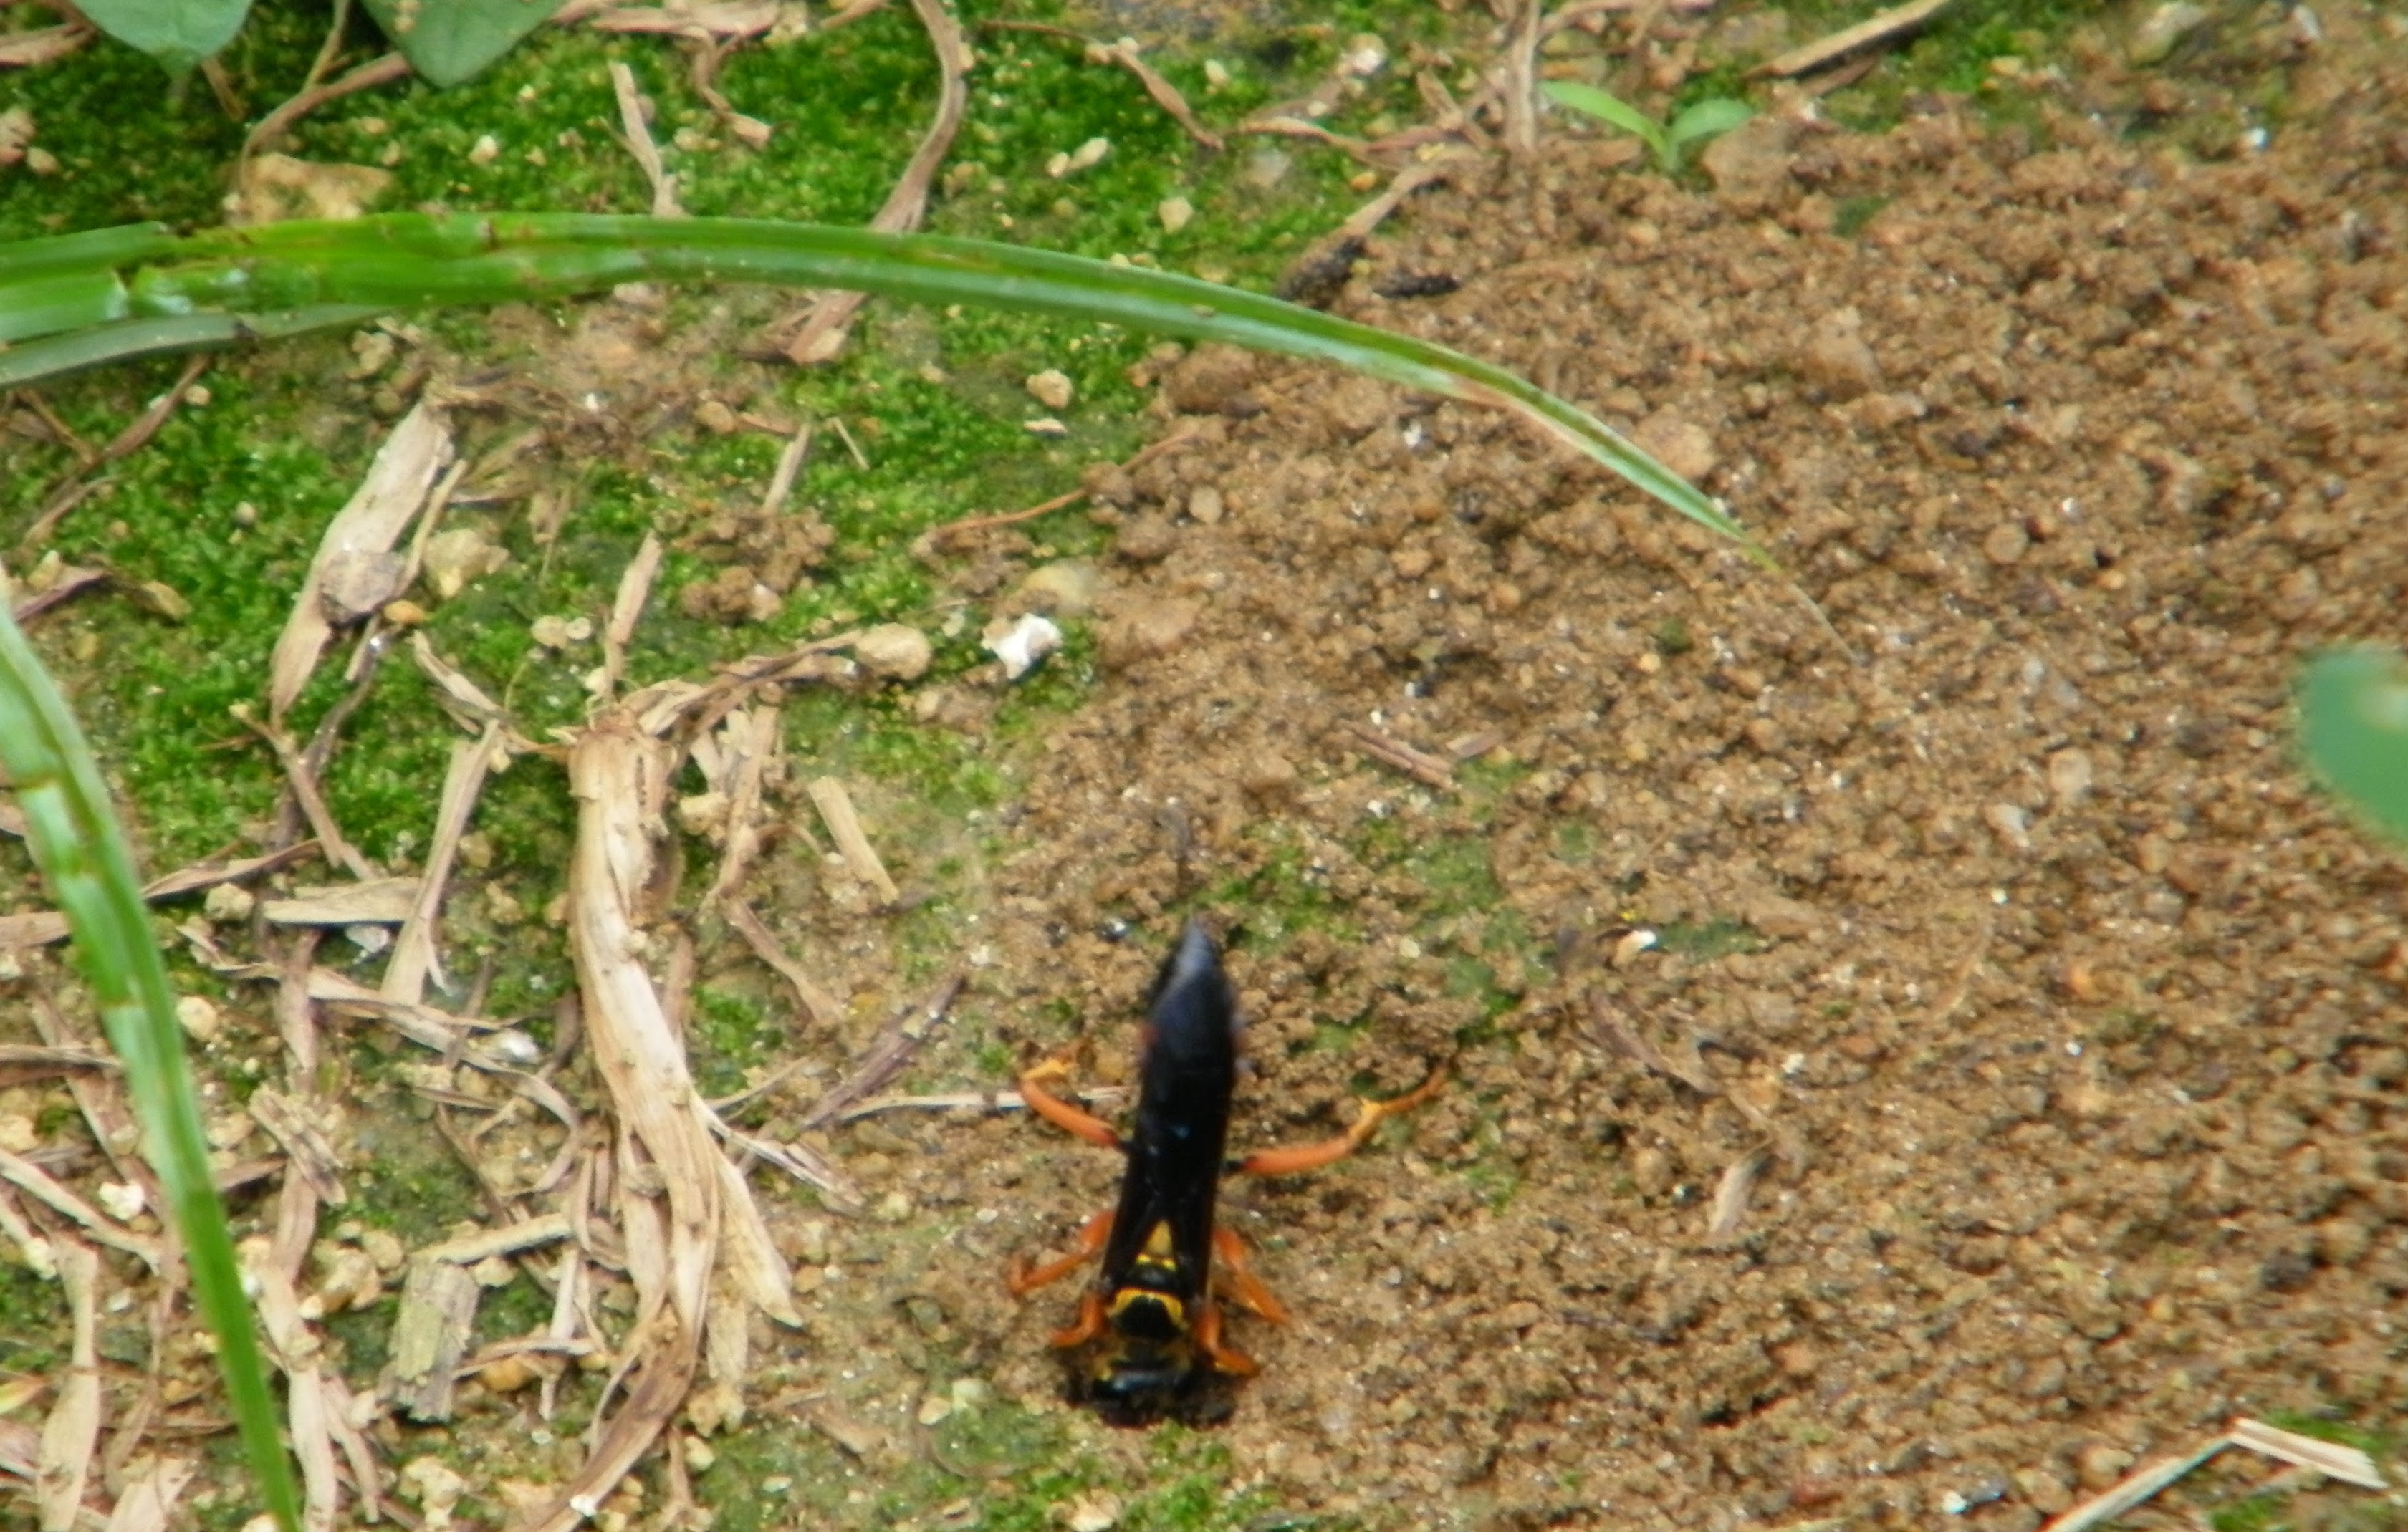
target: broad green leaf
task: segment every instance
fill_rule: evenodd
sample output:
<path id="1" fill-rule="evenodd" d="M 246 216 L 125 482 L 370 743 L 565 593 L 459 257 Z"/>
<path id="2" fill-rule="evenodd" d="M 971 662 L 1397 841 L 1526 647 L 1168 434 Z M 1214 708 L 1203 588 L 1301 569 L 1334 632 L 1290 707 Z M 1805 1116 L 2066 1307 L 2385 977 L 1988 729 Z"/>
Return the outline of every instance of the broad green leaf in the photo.
<path id="1" fill-rule="evenodd" d="M 2299 691 L 2304 752 L 2315 775 L 2381 830 L 2408 842 L 2408 665 L 2396 651 L 2362 648 L 2327 652 L 2311 660 L 2301 676 Z"/>
<path id="2" fill-rule="evenodd" d="M 99 772 L 72 714 L 0 600 L 0 764 L 7 770 L 34 860 L 68 923 L 75 954 L 127 1080 L 145 1146 L 183 1242 L 200 1310 L 218 1341 L 218 1362 L 249 1459 L 259 1475 L 263 1500 L 285 1532 L 297 1532 L 299 1505 L 222 1204 L 218 1198 L 195 1093 L 186 1066 L 182 1033 L 132 859 Z"/>
<path id="3" fill-rule="evenodd" d="M 1581 112 L 1642 138 L 1661 160 L 1669 153 L 1667 137 L 1661 125 L 1632 106 L 1600 89 L 1574 81 L 1549 81 L 1542 86 L 1546 94 L 1557 104 Z"/>
<path id="4" fill-rule="evenodd" d="M 248 12 L 251 0 L 79 0 L 79 9 L 105 33 L 153 58 L 173 75 L 182 76 L 222 49 L 238 31 Z"/>
<path id="5" fill-rule="evenodd" d="M 1667 138 L 1675 150 L 1696 140 L 1715 136 L 1740 126 L 1754 116 L 1754 109 L 1745 103 L 1735 99 L 1718 97 L 1695 102 L 1674 116 L 1667 131 Z"/>
<path id="6" fill-rule="evenodd" d="M 474 77 L 556 11 L 562 0 L 362 0 L 368 11 L 410 64 L 417 74 L 437 87 L 450 87 Z"/>

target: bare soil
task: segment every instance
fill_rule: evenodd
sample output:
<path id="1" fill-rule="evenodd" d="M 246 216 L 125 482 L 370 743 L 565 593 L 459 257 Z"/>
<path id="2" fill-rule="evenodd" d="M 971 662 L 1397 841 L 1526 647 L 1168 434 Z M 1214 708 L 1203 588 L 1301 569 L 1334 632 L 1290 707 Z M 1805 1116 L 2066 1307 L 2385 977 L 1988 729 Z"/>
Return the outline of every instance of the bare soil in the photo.
<path id="1" fill-rule="evenodd" d="M 2399 636 L 2408 559 L 2408 72 L 2366 14 L 2333 7 L 2323 50 L 2294 64 L 2294 116 L 2263 150 L 2214 163 L 2057 111 L 2036 136 L 1939 100 L 1879 136 L 1778 118 L 1717 146 L 1710 192 L 1605 166 L 1609 150 L 1569 139 L 1422 197 L 1369 249 L 1336 308 L 1513 365 L 1633 431 L 1731 504 L 1838 631 L 1827 632 L 1793 587 L 1503 419 L 1308 369 L 1190 358 L 1166 387 L 1204 437 L 1097 489 L 1117 531 L 1095 631 L 1108 683 L 1046 742 L 1010 823 L 971 999 L 1024 1057 L 1083 1041 L 1091 1080 L 1126 1078 L 1138 998 L 1185 909 L 1226 929 L 1254 1035 L 1237 1136 L 1253 1144 L 1332 1132 L 1353 1091 L 1399 1091 L 1451 1056 L 1456 1082 L 1364 1155 L 1320 1177 L 1232 1188 L 1228 1212 L 1298 1321 L 1235 1327 L 1264 1365 L 1223 1434 L 1240 1474 L 1291 1506 L 1389 1525 L 1715 1527 L 1821 1520 L 2019 1529 L 2241 1412 L 2340 1410 L 2380 1421 L 2408 1400 L 2397 1302 L 2408 1287 L 2408 960 L 2402 869 L 2304 783 L 2288 746 L 2288 678 L 2320 645 Z M 883 1118 L 838 1137 L 849 1165 L 949 1233 L 845 1312 L 930 1295 L 1005 1395 L 1066 1411 L 1043 1334 L 1068 1317 L 1068 1293 L 1014 1305 L 994 1279 L 1006 1253 L 1060 1245 L 1111 1188 L 1111 1161 L 1025 1121 Z M 1367 756 L 1356 724 L 1436 755 L 1490 746 L 1436 788 Z M 961 566 L 985 583 L 1039 562 L 1025 537 L 1000 532 Z M 1710 1236 L 1729 1167 L 1755 1155 L 1763 1174 Z M 1386 299 L 1398 275 L 1457 279 L 1451 294 Z M 1688 1082 L 1637 1063 L 1615 1028 L 1658 1051 Z M 1098 1451 L 1142 1447 L 1080 1425 Z"/>

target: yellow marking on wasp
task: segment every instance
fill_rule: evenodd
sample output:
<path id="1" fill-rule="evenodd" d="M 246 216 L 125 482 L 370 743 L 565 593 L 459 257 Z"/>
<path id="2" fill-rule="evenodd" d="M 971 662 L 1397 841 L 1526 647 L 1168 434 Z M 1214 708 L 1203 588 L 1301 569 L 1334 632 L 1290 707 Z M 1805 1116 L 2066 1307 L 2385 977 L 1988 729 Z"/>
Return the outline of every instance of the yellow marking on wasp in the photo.
<path id="1" fill-rule="evenodd" d="M 1142 1288 L 1124 1287 L 1113 1294 L 1108 1311 L 1110 1317 L 1116 1319 L 1128 1308 L 1140 1302 L 1148 1302 L 1159 1305 L 1167 1311 L 1171 1326 L 1183 1331 L 1187 1326 L 1184 1306 L 1179 1299 L 1167 1294 Z"/>
<path id="2" fill-rule="evenodd" d="M 1158 1221 L 1149 1234 L 1143 1249 L 1143 1255 L 1160 1261 L 1168 1261 L 1174 1258 L 1173 1236 L 1167 1221 Z"/>

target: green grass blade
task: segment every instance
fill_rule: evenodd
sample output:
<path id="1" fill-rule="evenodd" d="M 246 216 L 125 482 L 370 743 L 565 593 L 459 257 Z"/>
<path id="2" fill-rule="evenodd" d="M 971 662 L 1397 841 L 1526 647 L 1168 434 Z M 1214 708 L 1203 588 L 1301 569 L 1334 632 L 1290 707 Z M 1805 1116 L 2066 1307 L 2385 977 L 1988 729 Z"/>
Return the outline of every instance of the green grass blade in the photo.
<path id="1" fill-rule="evenodd" d="M 1674 116 L 1666 131 L 1667 141 L 1675 153 L 1696 140 L 1712 137 L 1731 131 L 1753 118 L 1755 110 L 1745 102 L 1728 98 L 1715 97 L 1695 102 Z"/>
<path id="2" fill-rule="evenodd" d="M 0 284 L 11 283 L 35 276 L 65 271 L 111 269 L 160 257 L 174 251 L 179 240 L 162 224 L 153 222 L 35 238 L 0 246 Z"/>
<path id="3" fill-rule="evenodd" d="M 2408 664 L 2395 651 L 2372 647 L 2326 652 L 2309 661 L 2299 684 L 2302 747 L 2313 774 L 2380 830 L 2408 844 Z"/>
<path id="4" fill-rule="evenodd" d="M 262 1355 L 254 1337 L 226 1221 L 211 1178 L 208 1149 L 163 961 L 155 948 L 131 857 L 97 769 L 66 706 L 8 613 L 0 602 L 0 760 L 11 775 L 34 859 L 69 923 L 75 952 L 128 1080 L 145 1143 L 184 1243 L 200 1308 L 219 1343 L 218 1359 L 240 1433 L 268 1509 L 285 1532 L 296 1532 L 299 1508 Z"/>
<path id="5" fill-rule="evenodd" d="M 353 305 L 320 305 L 302 309 L 257 314 L 206 312 L 165 318 L 136 319 L 54 335 L 0 351 L 0 390 L 54 379 L 100 365 L 151 356 L 225 348 L 246 341 L 274 339 L 316 329 L 356 324 L 383 311 L 380 308 Z"/>
<path id="6" fill-rule="evenodd" d="M 1574 81 L 1547 81 L 1542 88 L 1546 95 L 1556 103 L 1639 136 L 1654 152 L 1659 162 L 1670 160 L 1670 148 L 1663 126 L 1635 107 L 1601 89 Z"/>
<path id="7" fill-rule="evenodd" d="M 299 222 L 198 234 L 136 273 L 130 284 L 136 315 L 181 320 L 219 312 L 306 309 L 327 304 L 394 308 L 569 296 L 629 281 L 746 281 L 862 291 L 939 305 L 961 303 L 1027 310 L 1201 340 L 1217 340 L 1336 364 L 1410 388 L 1517 411 L 1680 513 L 1740 543 L 1767 568 L 1771 561 L 1721 507 L 1584 411 L 1501 368 L 1447 349 L 1255 294 L 1159 271 L 985 241 L 752 220 L 530 213 L 441 216 L 390 214 L 346 222 Z"/>
<path id="8" fill-rule="evenodd" d="M 125 320 L 132 313 L 126 289 L 114 272 L 104 268 L 82 271 L 51 271 L 0 285 L 0 344 Z"/>

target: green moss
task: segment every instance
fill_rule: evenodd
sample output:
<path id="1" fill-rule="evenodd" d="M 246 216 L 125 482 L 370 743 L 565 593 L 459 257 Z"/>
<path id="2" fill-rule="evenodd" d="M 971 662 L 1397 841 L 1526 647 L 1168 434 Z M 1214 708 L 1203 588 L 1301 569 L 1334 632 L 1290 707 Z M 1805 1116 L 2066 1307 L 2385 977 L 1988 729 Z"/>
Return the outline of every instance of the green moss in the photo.
<path id="1" fill-rule="evenodd" d="M 1657 927 L 1657 946 L 1664 952 L 1703 961 L 1738 953 L 1755 953 L 1766 949 L 1764 937 L 1744 922 L 1729 916 L 1715 916 L 1704 922 L 1674 922 Z"/>

